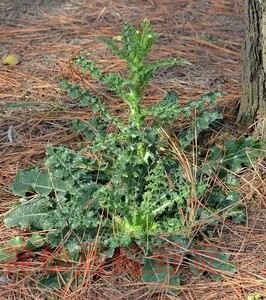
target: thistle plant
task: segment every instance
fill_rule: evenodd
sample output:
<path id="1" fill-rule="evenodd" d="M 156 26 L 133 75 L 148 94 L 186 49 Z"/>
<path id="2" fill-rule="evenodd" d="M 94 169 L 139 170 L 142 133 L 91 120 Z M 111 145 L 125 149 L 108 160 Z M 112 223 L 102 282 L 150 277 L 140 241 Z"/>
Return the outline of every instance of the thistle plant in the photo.
<path id="1" fill-rule="evenodd" d="M 213 109 L 220 93 L 212 92 L 190 102 L 186 106 L 182 106 L 175 91 L 169 91 L 158 104 L 142 107 L 143 96 L 147 85 L 159 69 L 187 63 L 184 58 L 169 58 L 147 63 L 147 56 L 159 35 L 151 29 L 151 23 L 145 18 L 138 29 L 125 22 L 121 35 L 114 38 L 102 38 L 103 42 L 112 49 L 113 53 L 126 62 L 126 76 L 113 72 L 107 73 L 87 56 L 74 58 L 73 62 L 83 73 L 88 74 L 122 98 L 127 105 L 129 111 L 127 123 L 112 115 L 106 102 L 78 84 L 62 83 L 61 88 L 69 92 L 70 97 L 77 100 L 83 105 L 89 105 L 95 113 L 95 117 L 85 124 L 78 120 L 73 121 L 74 126 L 89 140 L 88 146 L 76 152 L 65 147 L 47 147 L 44 171 L 34 167 L 26 171 L 19 171 L 10 190 L 21 199 L 5 216 L 5 224 L 10 227 L 26 228 L 34 233 L 31 239 L 26 243 L 27 249 L 39 250 L 48 245 L 53 250 L 59 246 L 68 253 L 72 262 L 82 260 L 85 245 L 91 244 L 100 238 L 106 257 L 112 257 L 118 247 L 129 249 L 133 244 L 140 248 L 145 258 L 141 262 L 144 266 L 143 281 L 159 281 L 164 279 L 172 265 L 166 262 L 160 274 L 156 274 L 156 261 L 150 258 L 153 245 L 160 244 L 160 236 L 168 236 L 169 240 L 187 251 L 182 257 L 191 252 L 196 243 L 189 243 L 188 229 L 192 222 L 205 218 L 211 223 L 216 221 L 213 215 L 230 208 L 228 215 L 240 221 L 243 216 L 237 192 L 230 192 L 214 186 L 216 181 L 209 179 L 217 176 L 230 187 L 236 186 L 238 181 L 232 173 L 241 167 L 250 165 L 260 153 L 261 144 L 247 139 L 241 142 L 227 143 L 222 151 L 214 147 L 204 162 L 198 157 L 199 165 L 189 174 L 194 174 L 192 179 L 187 173 L 187 168 L 192 168 L 190 148 L 203 132 L 222 118 L 221 114 Z M 187 156 L 186 165 L 169 149 L 168 142 L 162 133 L 172 122 L 187 119 L 190 125 L 185 128 L 180 128 L 176 147 Z M 231 273 L 235 270 L 228 262 L 229 257 L 218 252 L 218 260 L 211 267 Z M 186 216 L 192 213 L 192 200 L 194 196 L 196 203 L 200 203 L 198 210 L 193 212 L 194 218 L 188 224 Z M 57 286 L 71 278 L 71 270 L 62 276 L 63 280 L 54 277 Z M 179 284 L 178 274 L 174 273 L 169 283 Z M 255 148 L 257 152 L 251 156 L 247 154 L 246 147 Z M 116 128 L 113 132 L 107 132 L 105 126 L 110 123 Z M 42 242 L 38 242 L 36 231 L 43 231 Z M 51 278 L 45 278 L 42 284 L 51 283 Z M 152 121 L 149 127 L 146 120 L 151 117 Z M 170 253 L 178 250 L 171 248 L 168 243 Z M 196 261 L 199 256 L 193 255 L 192 260 Z M 242 159 L 236 161 L 239 153 Z M 94 154 L 88 157 L 88 152 Z M 203 255 L 200 260 L 206 260 Z"/>
<path id="2" fill-rule="evenodd" d="M 108 85 L 109 88 L 122 98 L 129 108 L 129 127 L 139 129 L 143 127 L 145 118 L 149 113 L 149 109 L 148 111 L 141 107 L 141 105 L 143 98 L 143 94 L 148 82 L 153 78 L 155 71 L 156 71 L 164 67 L 188 63 L 185 59 L 179 58 L 171 58 L 155 61 L 150 63 L 146 63 L 146 59 L 158 36 L 158 34 L 151 29 L 150 21 L 146 19 L 140 25 L 142 30 L 137 30 L 131 25 L 127 23 L 123 25 L 122 35 L 115 38 L 102 38 L 101 40 L 111 48 L 114 54 L 118 56 L 126 62 L 127 77 L 125 78 L 117 73 L 111 73 L 107 75 L 103 75 L 100 68 L 96 67 L 93 61 L 88 62 L 87 57 L 85 59 L 81 57 L 74 59 L 74 63 L 82 68 L 82 71 L 86 73 L 89 69 L 91 73 L 92 78 L 97 79 L 101 82 Z M 152 114 L 156 114 L 155 110 Z"/>

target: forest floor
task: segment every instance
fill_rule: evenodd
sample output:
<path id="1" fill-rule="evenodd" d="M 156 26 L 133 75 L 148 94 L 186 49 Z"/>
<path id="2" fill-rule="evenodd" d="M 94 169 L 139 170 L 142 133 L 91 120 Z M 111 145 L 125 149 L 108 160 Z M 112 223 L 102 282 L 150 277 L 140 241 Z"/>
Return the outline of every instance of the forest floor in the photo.
<path id="1" fill-rule="evenodd" d="M 20 63 L 15 65 L 0 65 L 0 210 L 3 215 L 17 198 L 9 193 L 8 188 L 18 170 L 34 165 L 42 165 L 47 143 L 55 145 L 63 144 L 75 148 L 78 141 L 78 133 L 72 131 L 69 125 L 73 118 L 90 119 L 90 113 L 62 93 L 58 86 L 61 79 L 73 78 L 69 64 L 70 57 L 79 50 L 92 53 L 93 57 L 112 70 L 120 70 L 123 63 L 115 58 L 107 60 L 110 54 L 97 38 L 119 35 L 122 24 L 126 21 L 138 25 L 144 17 L 149 18 L 154 29 L 162 33 L 149 58 L 160 58 L 182 56 L 192 64 L 160 71 L 150 84 L 145 99 L 145 104 L 153 103 L 161 99 L 169 89 L 174 89 L 180 96 L 180 101 L 184 103 L 212 90 L 224 91 L 226 95 L 218 103 L 228 119 L 235 121 L 234 109 L 241 98 L 241 46 L 245 33 L 243 0 L 185 0 L 181 1 L 163 0 L 97 0 L 93 1 L 79 0 L 2 0 L 0 4 L 0 58 L 12 53 L 19 55 Z M 232 261 L 237 267 L 237 274 L 220 282 L 214 282 L 205 275 L 199 276 L 188 274 L 184 268 L 179 295 L 175 297 L 154 292 L 154 286 L 145 285 L 129 275 L 122 277 L 116 276 L 105 278 L 90 286 L 93 299 L 193 299 L 197 300 L 222 299 L 243 300 L 253 293 L 259 293 L 266 298 L 266 266 L 265 262 L 266 250 L 266 199 L 263 191 L 264 183 L 259 171 L 251 170 L 244 175 L 246 179 L 242 186 L 247 217 L 243 224 L 235 225 L 227 219 L 218 229 L 219 234 L 212 241 L 216 246 L 232 256 Z M 74 291 L 66 289 L 55 293 L 39 290 L 35 283 L 39 271 L 37 266 L 30 268 L 23 275 L 19 274 L 6 277 L 6 264 L 0 264 L 0 299 L 90 299 L 82 287 Z M 12 237 L 26 234 L 14 229 L 7 229 L 0 219 L 0 242 L 4 242 Z M 108 95 L 109 103 L 113 110 L 123 116 L 124 104 L 112 95 Z M 108 93 L 102 89 L 101 93 Z"/>

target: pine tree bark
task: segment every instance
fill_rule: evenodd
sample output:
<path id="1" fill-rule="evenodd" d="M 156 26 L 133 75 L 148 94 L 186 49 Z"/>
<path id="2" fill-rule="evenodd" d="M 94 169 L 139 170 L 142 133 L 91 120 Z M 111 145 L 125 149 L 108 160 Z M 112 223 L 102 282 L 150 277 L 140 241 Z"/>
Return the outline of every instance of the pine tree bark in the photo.
<path id="1" fill-rule="evenodd" d="M 266 140 L 266 0 L 245 0 L 246 24 L 246 37 L 242 51 L 242 67 L 243 75 L 242 79 L 243 85 L 243 93 L 238 116 L 238 123 L 243 126 L 247 126 L 251 124 L 256 120 L 258 120 L 256 128 L 256 132 L 259 138 Z"/>

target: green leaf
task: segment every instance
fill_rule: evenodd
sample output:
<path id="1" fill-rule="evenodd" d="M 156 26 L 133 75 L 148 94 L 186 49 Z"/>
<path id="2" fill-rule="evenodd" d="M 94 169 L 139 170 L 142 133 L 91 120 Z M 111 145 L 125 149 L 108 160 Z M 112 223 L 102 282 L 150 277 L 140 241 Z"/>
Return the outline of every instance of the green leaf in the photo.
<path id="1" fill-rule="evenodd" d="M 69 94 L 70 98 L 74 100 L 80 97 L 81 95 L 82 94 L 80 88 L 79 90 L 79 86 L 75 85 L 77 86 L 72 86 L 70 90 L 69 89 Z"/>
<path id="2" fill-rule="evenodd" d="M 163 244 L 163 248 L 166 255 L 170 260 L 170 262 L 174 264 L 178 264 L 189 252 L 192 248 L 193 247 L 188 239 L 181 236 L 172 234 L 166 238 L 172 243 L 166 242 Z"/>
<path id="3" fill-rule="evenodd" d="M 66 272 L 59 275 L 55 273 L 56 274 L 50 274 L 47 276 L 43 278 L 38 281 L 38 287 L 44 289 L 53 290 L 51 291 L 57 290 L 63 287 L 69 281 L 71 277 L 71 273 L 70 272 Z"/>
<path id="4" fill-rule="evenodd" d="M 108 38 L 104 37 L 106 38 L 100 38 L 100 42 L 101 41 L 111 48 L 114 54 L 119 56 L 120 57 L 124 59 L 125 57 L 122 50 L 121 51 L 117 44 L 112 40 L 114 39 Z M 123 37 L 122 38 L 123 40 Z"/>
<path id="5" fill-rule="evenodd" d="M 5 245 L 1 245 L 0 248 L 0 262 L 15 262 L 17 259 L 17 251 L 16 247 L 14 250 L 12 247 Z"/>
<path id="6" fill-rule="evenodd" d="M 248 138 L 244 138 L 240 140 L 234 140 L 226 141 L 224 144 L 227 150 L 224 159 L 224 166 L 233 172 L 237 172 L 246 167 L 250 166 L 257 158 L 265 156 L 265 152 L 263 150 L 263 146 L 261 142 L 253 140 L 249 136 Z"/>
<path id="7" fill-rule="evenodd" d="M 170 279 L 169 285 L 171 285 L 171 287 L 167 290 L 167 294 L 174 295 L 172 296 L 177 296 L 179 294 L 180 290 L 176 288 L 173 288 L 173 286 L 177 287 L 180 286 L 181 280 L 180 281 L 180 276 L 177 274 L 173 276 Z"/>
<path id="8" fill-rule="evenodd" d="M 240 186 L 240 182 L 236 176 L 234 175 L 229 173 L 229 174 L 226 175 L 225 182 L 226 183 L 228 187 L 238 187 Z"/>
<path id="9" fill-rule="evenodd" d="M 48 202 L 47 198 L 42 197 L 38 198 L 35 198 L 31 200 L 27 201 L 24 200 L 20 205 L 14 208 L 5 214 L 4 222 L 7 227 L 14 227 L 19 226 L 23 228 L 30 228 L 32 227 L 36 229 L 48 229 L 52 227 L 52 223 L 49 218 L 48 207 L 47 202 Z"/>
<path id="10" fill-rule="evenodd" d="M 144 269 L 142 277 L 143 282 L 161 282 L 166 280 L 168 283 L 173 273 L 173 267 L 169 265 L 166 265 L 163 261 L 159 261 L 152 259 L 146 258 L 145 264 L 144 265 Z"/>
<path id="11" fill-rule="evenodd" d="M 34 183 L 32 183 L 32 187 L 34 191 L 42 196 L 48 196 L 51 192 L 53 189 L 53 185 L 49 177 L 49 174 L 46 172 L 44 173 L 40 171 L 36 178 Z"/>
<path id="12" fill-rule="evenodd" d="M 13 194 L 20 196 L 25 196 L 26 193 L 34 190 L 32 186 L 36 179 L 40 173 L 39 169 L 38 168 L 34 168 L 34 169 L 28 171 L 24 171 L 20 170 L 18 171 L 15 177 L 15 180 L 10 188 Z"/>
<path id="13" fill-rule="evenodd" d="M 18 250 L 24 248 L 24 243 L 25 245 L 24 239 L 20 237 L 15 237 L 13 238 L 12 238 L 6 242 L 6 245 L 0 245 L 0 262 L 14 262 L 17 260 L 17 256 Z"/>
<path id="14" fill-rule="evenodd" d="M 153 73 L 153 72 L 163 68 L 164 67 L 169 66 L 169 67 L 180 64 L 190 64 L 186 59 L 180 58 L 166 58 L 168 59 L 164 59 L 153 62 L 149 64 L 146 68 L 146 74 L 147 76 L 150 72 Z"/>
<path id="15" fill-rule="evenodd" d="M 196 245 L 193 250 L 191 259 L 192 261 L 190 267 L 191 271 L 197 274 L 204 272 L 208 272 L 209 276 L 216 280 L 220 280 L 222 275 L 233 275 L 237 270 L 229 261 L 230 255 L 225 253 L 220 252 L 217 248 L 213 246 L 209 246 L 201 245 L 200 246 Z"/>
<path id="16" fill-rule="evenodd" d="M 11 191 L 16 195 L 24 197 L 28 193 L 37 193 L 41 196 L 48 196 L 53 190 L 59 195 L 64 195 L 67 188 L 65 184 L 62 180 L 57 178 L 52 180 L 48 172 L 41 171 L 37 168 L 34 168 L 28 171 L 19 171 L 16 175 L 15 179 L 11 187 Z"/>
<path id="17" fill-rule="evenodd" d="M 239 209 L 235 209 L 229 213 L 229 217 L 231 217 L 233 222 L 237 224 L 238 224 L 242 223 L 245 219 L 245 212 L 244 214 L 243 209 L 241 206 Z"/>
<path id="18" fill-rule="evenodd" d="M 37 286 L 42 289 L 45 289 L 53 291 L 61 289 L 65 285 L 70 283 L 70 286 L 73 290 L 77 288 L 77 287 L 83 280 L 82 274 L 77 275 L 76 273 L 72 271 L 69 271 L 65 272 L 61 272 L 60 274 L 56 273 L 54 274 L 52 273 L 45 277 L 39 280 Z"/>
<path id="19" fill-rule="evenodd" d="M 170 90 L 162 101 L 157 104 L 143 109 L 143 115 L 148 116 L 155 116 L 159 118 L 159 122 L 161 122 L 166 125 L 178 119 L 179 116 L 182 109 L 180 105 L 177 101 L 178 100 L 178 96 L 175 91 Z"/>
<path id="20" fill-rule="evenodd" d="M 13 237 L 15 238 L 11 238 L 7 243 L 8 244 L 15 248 L 20 247 L 25 243 L 23 238 L 19 237 Z"/>
<path id="21" fill-rule="evenodd" d="M 197 140 L 198 137 L 201 132 L 209 128 L 210 126 L 215 120 L 223 118 L 221 114 L 217 112 L 205 112 L 202 116 L 198 116 L 196 119 L 195 124 L 192 124 L 189 128 L 185 130 L 181 133 L 180 144 L 183 149 L 190 145 L 192 141 Z"/>
<path id="22" fill-rule="evenodd" d="M 222 189 L 218 188 L 213 188 L 213 189 L 208 196 L 208 205 L 217 209 L 224 209 L 235 204 L 240 201 L 240 195 L 238 192 L 234 191 L 230 191 L 227 193 L 225 193 Z"/>
<path id="23" fill-rule="evenodd" d="M 9 260 L 11 256 L 13 262 L 14 260 L 15 262 L 17 255 L 16 257 L 16 253 L 10 253 L 10 248 L 9 250 L 6 246 L 2 246 L 1 244 L 0 249 L 0 262 L 4 262 Z"/>
<path id="24" fill-rule="evenodd" d="M 171 277 L 170 282 L 171 285 L 178 286 L 180 285 L 180 276 L 179 275 L 175 275 Z"/>
<path id="25" fill-rule="evenodd" d="M 25 248 L 25 250 L 35 250 L 44 247 L 46 244 L 46 238 L 39 234 L 33 234 L 27 241 Z"/>

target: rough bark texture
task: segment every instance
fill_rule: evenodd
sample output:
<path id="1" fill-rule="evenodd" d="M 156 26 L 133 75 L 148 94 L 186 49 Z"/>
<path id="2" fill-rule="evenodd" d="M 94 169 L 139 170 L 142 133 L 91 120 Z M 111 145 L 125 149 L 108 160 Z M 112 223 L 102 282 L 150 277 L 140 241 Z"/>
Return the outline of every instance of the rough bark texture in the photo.
<path id="1" fill-rule="evenodd" d="M 261 138 L 266 139 L 266 79 L 265 75 L 266 71 L 266 0 L 245 0 L 246 22 L 246 39 L 244 43 L 242 56 L 243 72 L 243 94 L 238 117 L 238 124 L 245 126 L 252 124 L 256 120 L 258 120 L 257 127 L 257 133 Z"/>

